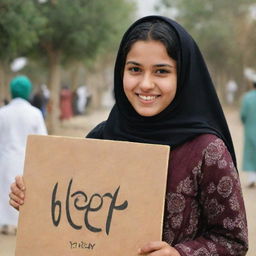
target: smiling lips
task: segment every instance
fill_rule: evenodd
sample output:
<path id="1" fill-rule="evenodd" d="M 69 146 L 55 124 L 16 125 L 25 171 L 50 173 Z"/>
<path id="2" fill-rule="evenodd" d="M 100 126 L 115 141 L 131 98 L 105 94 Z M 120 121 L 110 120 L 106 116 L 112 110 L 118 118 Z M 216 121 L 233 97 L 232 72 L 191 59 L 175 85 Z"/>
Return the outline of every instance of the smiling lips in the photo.
<path id="1" fill-rule="evenodd" d="M 148 96 L 139 94 L 137 94 L 139 98 L 143 100 L 144 101 L 151 101 L 155 100 L 158 96 L 159 95 L 152 95 Z"/>

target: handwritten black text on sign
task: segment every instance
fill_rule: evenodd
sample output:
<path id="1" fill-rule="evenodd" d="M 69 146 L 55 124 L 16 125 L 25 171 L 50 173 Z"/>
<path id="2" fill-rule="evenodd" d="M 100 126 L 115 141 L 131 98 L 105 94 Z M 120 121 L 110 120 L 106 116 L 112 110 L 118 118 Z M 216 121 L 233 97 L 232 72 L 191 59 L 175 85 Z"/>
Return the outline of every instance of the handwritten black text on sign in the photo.
<path id="1" fill-rule="evenodd" d="M 108 212 L 108 215 L 106 219 L 106 224 L 105 226 L 106 230 L 106 234 L 109 235 L 113 213 L 114 210 L 123 211 L 128 207 L 128 202 L 126 199 L 121 205 L 116 205 L 116 203 L 120 187 L 117 188 L 113 195 L 110 193 L 106 193 L 102 195 L 97 193 L 93 194 L 90 198 L 82 191 L 77 191 L 71 194 L 71 191 L 73 179 L 71 179 L 68 186 L 66 197 L 66 202 L 65 207 L 67 219 L 71 227 L 78 230 L 82 229 L 82 225 L 75 224 L 72 219 L 70 212 L 70 198 L 74 198 L 74 207 L 80 211 L 84 211 L 84 223 L 87 229 L 92 232 L 101 232 L 103 228 L 93 226 L 90 224 L 89 217 L 89 212 L 95 212 L 99 211 L 102 207 L 104 202 L 104 198 L 109 198 L 111 199 Z M 56 200 L 56 196 L 58 188 L 58 181 L 53 188 L 51 206 L 51 214 L 53 223 L 56 227 L 60 224 L 62 209 L 62 204 L 60 200 Z M 82 196 L 85 203 L 86 204 L 82 206 L 78 205 L 79 197 Z M 98 205 L 95 207 L 91 206 L 95 204 L 95 200 L 98 201 Z M 56 215 L 56 211 L 58 212 Z"/>

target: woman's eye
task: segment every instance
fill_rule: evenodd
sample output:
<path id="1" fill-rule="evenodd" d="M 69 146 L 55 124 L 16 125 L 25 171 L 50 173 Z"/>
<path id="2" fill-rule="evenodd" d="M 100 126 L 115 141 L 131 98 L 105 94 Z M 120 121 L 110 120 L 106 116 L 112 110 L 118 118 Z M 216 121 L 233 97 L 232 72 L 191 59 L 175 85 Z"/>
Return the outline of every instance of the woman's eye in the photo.
<path id="1" fill-rule="evenodd" d="M 130 66 L 129 71 L 134 72 L 139 72 L 142 70 L 138 67 L 131 67 Z"/>
<path id="2" fill-rule="evenodd" d="M 159 74 L 166 74 L 170 73 L 170 71 L 165 69 L 160 69 L 156 70 L 156 73 Z"/>

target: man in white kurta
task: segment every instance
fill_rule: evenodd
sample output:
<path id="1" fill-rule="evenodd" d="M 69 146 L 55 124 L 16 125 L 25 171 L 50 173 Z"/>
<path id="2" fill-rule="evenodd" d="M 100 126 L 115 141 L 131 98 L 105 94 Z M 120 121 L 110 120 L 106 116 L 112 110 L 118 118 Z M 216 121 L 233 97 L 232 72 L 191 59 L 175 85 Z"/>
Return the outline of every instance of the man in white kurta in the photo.
<path id="1" fill-rule="evenodd" d="M 18 218 L 18 214 L 9 204 L 9 197 L 10 185 L 14 182 L 15 176 L 23 174 L 23 168 L 27 136 L 30 134 L 39 134 L 46 135 L 47 132 L 42 114 L 40 110 L 32 106 L 27 100 L 31 92 L 32 85 L 27 77 L 23 76 L 20 76 L 13 79 L 10 84 L 11 94 L 13 98 L 9 104 L 0 108 L 0 228 L 7 225 L 9 226 L 16 227 Z"/>

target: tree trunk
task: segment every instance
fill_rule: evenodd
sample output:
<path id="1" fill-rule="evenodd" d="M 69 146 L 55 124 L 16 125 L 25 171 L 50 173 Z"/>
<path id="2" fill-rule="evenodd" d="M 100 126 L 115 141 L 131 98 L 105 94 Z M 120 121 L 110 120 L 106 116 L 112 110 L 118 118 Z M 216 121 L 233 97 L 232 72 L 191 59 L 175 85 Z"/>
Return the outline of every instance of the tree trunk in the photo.
<path id="1" fill-rule="evenodd" d="M 78 87 L 79 79 L 80 63 L 78 62 L 74 63 L 73 64 L 73 65 L 71 73 L 71 84 L 70 88 L 73 93 Z"/>
<path id="2" fill-rule="evenodd" d="M 47 121 L 48 121 L 48 130 L 49 134 L 56 134 L 57 129 L 59 126 L 60 121 L 59 120 L 59 102 L 60 82 L 61 75 L 60 60 L 60 53 L 61 52 L 48 50 L 49 66 L 49 79 L 48 83 L 51 94 L 50 97 L 50 109 Z"/>
<path id="3" fill-rule="evenodd" d="M 101 78 L 99 74 L 93 73 L 92 75 L 88 75 L 87 79 L 90 90 L 92 94 L 92 98 L 91 107 L 93 109 L 99 109 L 101 107 L 102 91 L 100 87 L 101 83 Z"/>
<path id="4" fill-rule="evenodd" d="M 223 106 L 227 104 L 226 93 L 226 85 L 228 80 L 226 75 L 222 72 L 219 72 L 218 76 L 216 77 L 217 85 L 218 85 L 216 89 L 217 89 L 217 93 L 220 101 Z"/>
<path id="5" fill-rule="evenodd" d="M 8 71 L 7 73 L 8 68 L 7 64 L 5 62 L 1 61 L 0 62 L 0 105 L 2 105 L 4 99 L 10 100 L 10 93 L 8 84 L 9 82 Z"/>
<path id="6" fill-rule="evenodd" d="M 246 92 L 247 86 L 246 80 L 244 76 L 244 71 L 245 67 L 244 66 L 244 62 L 243 58 L 241 58 L 240 65 L 241 68 L 235 72 L 234 73 L 234 77 L 238 87 L 235 96 L 235 100 L 234 105 L 238 107 L 240 106 L 240 101 L 241 95 L 242 95 Z"/>
<path id="7" fill-rule="evenodd" d="M 5 77 L 4 73 L 5 74 L 3 66 L 3 65 L 0 61 L 0 107 L 3 103 L 3 99 L 4 100 L 6 96 L 5 93 Z"/>

